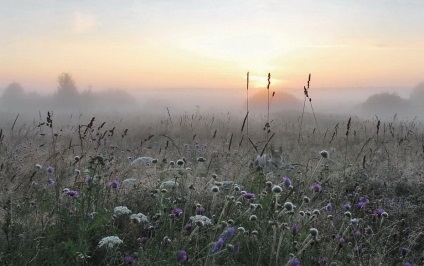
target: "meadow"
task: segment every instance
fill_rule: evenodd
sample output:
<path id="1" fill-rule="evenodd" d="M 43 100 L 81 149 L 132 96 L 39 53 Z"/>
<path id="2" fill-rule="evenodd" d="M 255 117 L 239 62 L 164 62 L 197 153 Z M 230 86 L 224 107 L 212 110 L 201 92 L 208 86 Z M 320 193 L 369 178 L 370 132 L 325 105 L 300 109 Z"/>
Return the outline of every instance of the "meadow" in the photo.
<path id="1" fill-rule="evenodd" d="M 244 123 L 244 116 L 225 113 L 209 114 L 172 114 L 153 117 L 136 114 L 65 114 L 41 112 L 33 115 L 0 114 L 0 177 L 2 181 L 0 217 L 0 265 L 290 265 L 424 265 L 424 178 L 424 127 L 420 121 L 405 121 L 395 118 L 387 121 L 317 114 L 316 121 L 311 114 L 305 115 L 301 128 L 299 113 L 271 113 L 270 117 L 251 115 L 248 125 Z M 282 161 L 272 154 L 270 149 L 281 149 Z M 260 154 L 267 155 L 268 159 L 258 160 Z"/>

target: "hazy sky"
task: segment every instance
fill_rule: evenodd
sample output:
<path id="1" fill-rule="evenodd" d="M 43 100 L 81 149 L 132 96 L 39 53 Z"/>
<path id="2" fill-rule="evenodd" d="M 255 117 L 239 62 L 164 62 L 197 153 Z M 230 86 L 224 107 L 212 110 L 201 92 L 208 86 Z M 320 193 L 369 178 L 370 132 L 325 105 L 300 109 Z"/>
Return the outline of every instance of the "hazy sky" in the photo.
<path id="1" fill-rule="evenodd" d="M 303 0 L 287 1 L 279 0 L 232 0 L 194 1 L 172 0 L 117 1 L 37 0 L 0 0 L 0 87 L 4 87 L 12 81 L 18 81 L 26 88 L 44 88 L 51 91 L 57 86 L 57 76 L 62 72 L 71 72 L 81 90 L 91 85 L 95 89 L 114 87 L 126 89 L 161 88 L 202 88 L 245 89 L 245 73 L 250 70 L 253 87 L 266 87 L 266 73 L 271 72 L 273 79 L 272 86 L 302 88 L 306 81 L 308 73 L 312 73 L 312 85 L 317 88 L 371 86 L 411 87 L 424 80 L 424 0 Z"/>

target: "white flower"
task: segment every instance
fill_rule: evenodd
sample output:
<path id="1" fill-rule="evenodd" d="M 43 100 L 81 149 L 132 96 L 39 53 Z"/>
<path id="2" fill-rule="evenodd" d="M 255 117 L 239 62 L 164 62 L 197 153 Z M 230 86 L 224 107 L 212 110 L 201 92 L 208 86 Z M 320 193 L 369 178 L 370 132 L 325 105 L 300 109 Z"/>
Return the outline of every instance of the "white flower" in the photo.
<path id="1" fill-rule="evenodd" d="M 141 213 L 137 213 L 139 214 L 134 214 L 130 215 L 130 219 L 138 222 L 139 223 L 148 223 L 149 221 L 147 216 Z"/>
<path id="2" fill-rule="evenodd" d="M 128 178 L 130 179 L 126 179 L 122 181 L 122 185 L 125 187 L 130 187 L 134 185 L 135 183 L 136 185 L 137 179 L 135 178 Z"/>
<path id="3" fill-rule="evenodd" d="M 114 208 L 114 213 L 116 216 L 129 215 L 132 213 L 131 210 L 130 210 L 125 206 L 118 206 Z"/>
<path id="4" fill-rule="evenodd" d="M 192 223 L 203 222 L 204 225 L 212 225 L 212 221 L 208 217 L 200 215 L 194 215 L 196 216 L 192 216 L 188 219 L 190 219 Z"/>
<path id="5" fill-rule="evenodd" d="M 178 183 L 172 180 L 170 180 L 163 182 L 160 186 L 160 188 L 173 188 L 178 186 Z"/>
<path id="6" fill-rule="evenodd" d="M 104 246 L 106 246 L 108 248 L 112 248 L 118 245 L 123 243 L 123 242 L 119 237 L 115 236 L 107 236 L 109 237 L 105 237 L 100 240 L 98 246 L 100 248 Z"/>

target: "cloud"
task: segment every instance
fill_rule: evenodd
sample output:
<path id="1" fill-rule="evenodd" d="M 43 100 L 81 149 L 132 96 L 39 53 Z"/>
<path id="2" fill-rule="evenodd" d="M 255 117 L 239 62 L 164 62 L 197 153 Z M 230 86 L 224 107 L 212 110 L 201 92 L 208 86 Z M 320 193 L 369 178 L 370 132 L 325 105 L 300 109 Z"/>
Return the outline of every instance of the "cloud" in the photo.
<path id="1" fill-rule="evenodd" d="M 93 30 L 98 26 L 98 22 L 97 17 L 91 14 L 87 14 L 78 11 L 74 13 L 72 21 L 72 28 L 73 32 L 78 33 L 85 33 L 89 32 Z"/>

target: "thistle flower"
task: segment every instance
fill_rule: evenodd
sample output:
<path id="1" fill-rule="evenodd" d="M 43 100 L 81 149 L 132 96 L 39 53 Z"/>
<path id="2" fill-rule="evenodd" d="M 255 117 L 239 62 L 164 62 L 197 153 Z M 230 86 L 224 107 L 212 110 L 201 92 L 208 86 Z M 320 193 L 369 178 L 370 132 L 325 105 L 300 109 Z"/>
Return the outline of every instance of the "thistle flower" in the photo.
<path id="1" fill-rule="evenodd" d="M 301 262 L 298 258 L 294 257 L 294 258 L 289 259 L 286 265 L 287 266 L 301 266 Z"/>
<path id="2" fill-rule="evenodd" d="M 291 228 L 292 234 L 295 235 L 299 232 L 299 228 L 297 224 L 294 223 Z"/>
<path id="3" fill-rule="evenodd" d="M 114 189 L 119 189 L 120 185 L 120 182 L 117 180 L 112 180 L 109 184 L 110 187 Z"/>
<path id="4" fill-rule="evenodd" d="M 333 212 L 333 207 L 331 203 L 328 203 L 326 206 L 327 213 L 328 212 Z"/>
<path id="5" fill-rule="evenodd" d="M 322 188 L 320 184 L 318 183 L 316 183 L 311 186 L 311 190 L 314 192 L 321 192 L 322 190 Z"/>
<path id="6" fill-rule="evenodd" d="M 248 199 L 252 199 L 256 198 L 256 195 L 253 193 L 246 193 L 242 195 L 244 198 Z"/>
<path id="7" fill-rule="evenodd" d="M 342 207 L 346 210 L 350 210 L 351 208 L 351 203 L 349 202 L 344 202 L 342 205 Z"/>
<path id="8" fill-rule="evenodd" d="M 315 239 L 318 235 L 318 230 L 315 228 L 310 228 L 309 233 L 310 231 L 310 233 Z"/>
<path id="9" fill-rule="evenodd" d="M 176 208 L 172 210 L 170 215 L 173 217 L 177 217 L 181 215 L 183 212 L 183 210 L 179 208 Z"/>
<path id="10" fill-rule="evenodd" d="M 289 202 L 285 202 L 284 204 L 284 208 L 288 211 L 291 211 L 295 208 L 294 207 L 293 203 Z"/>
<path id="11" fill-rule="evenodd" d="M 257 216 L 255 215 L 251 215 L 249 218 L 250 221 L 256 221 L 257 220 Z"/>
<path id="12" fill-rule="evenodd" d="M 65 194 L 73 198 L 77 198 L 79 194 L 78 191 L 74 191 L 70 190 L 66 192 L 65 193 Z"/>
<path id="13" fill-rule="evenodd" d="M 177 260 L 180 262 L 186 262 L 188 260 L 188 256 L 186 251 L 184 250 L 179 250 L 177 254 Z"/>
<path id="14" fill-rule="evenodd" d="M 214 193 L 218 193 L 219 191 L 219 187 L 217 186 L 213 186 L 211 189 L 212 192 Z"/>
<path id="15" fill-rule="evenodd" d="M 211 252 L 214 254 L 221 250 L 222 249 L 224 244 L 224 240 L 221 238 L 219 238 L 217 242 L 216 240 L 214 247 L 213 245 Z"/>
<path id="16" fill-rule="evenodd" d="M 137 263 L 136 259 L 130 256 L 125 256 L 123 259 L 124 265 L 132 265 Z"/>
<path id="17" fill-rule="evenodd" d="M 229 226 L 225 228 L 223 232 L 220 236 L 220 238 L 222 238 L 224 242 L 228 241 L 229 240 L 234 236 L 235 232 L 235 228 L 230 226 Z"/>
<path id="18" fill-rule="evenodd" d="M 289 177 L 283 177 L 282 181 L 283 181 L 284 188 L 287 190 L 290 190 L 290 185 L 291 187 L 292 183 Z"/>
<path id="19" fill-rule="evenodd" d="M 275 184 L 272 188 L 272 192 L 275 192 L 273 193 L 278 194 L 282 192 L 282 188 L 280 186 L 276 185 Z"/>
<path id="20" fill-rule="evenodd" d="M 329 155 L 329 152 L 327 150 L 324 150 L 320 151 L 320 154 L 323 158 L 328 159 Z"/>
<path id="21" fill-rule="evenodd" d="M 54 179 L 50 178 L 49 177 L 47 182 L 49 186 L 54 186 L 56 183 Z"/>
<path id="22" fill-rule="evenodd" d="M 123 243 L 123 242 L 119 237 L 115 236 L 110 236 L 102 238 L 99 242 L 98 247 L 101 248 L 105 246 L 107 248 L 112 248 L 119 245 Z"/>
<path id="23" fill-rule="evenodd" d="M 373 214 L 377 216 L 377 217 L 381 217 L 381 216 L 384 212 L 384 210 L 382 209 L 378 209 L 374 210 Z"/>
<path id="24" fill-rule="evenodd" d="M 369 200 L 367 198 L 363 197 L 362 197 L 358 199 L 360 200 L 359 201 L 356 205 L 355 203 L 355 207 L 360 208 L 364 208 L 369 202 Z"/>
<path id="25" fill-rule="evenodd" d="M 54 168 L 52 166 L 48 166 L 46 169 L 46 171 L 49 175 L 50 174 L 54 173 Z"/>

